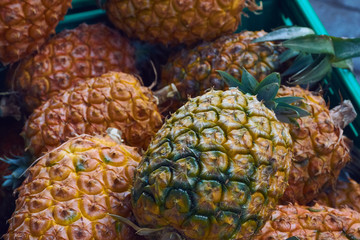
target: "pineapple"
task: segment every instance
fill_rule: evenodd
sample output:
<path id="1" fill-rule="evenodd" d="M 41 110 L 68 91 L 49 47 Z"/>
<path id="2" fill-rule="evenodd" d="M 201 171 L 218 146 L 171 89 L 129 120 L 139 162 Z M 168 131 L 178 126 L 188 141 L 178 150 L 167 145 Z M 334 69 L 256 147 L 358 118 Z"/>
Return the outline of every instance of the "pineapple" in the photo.
<path id="1" fill-rule="evenodd" d="M 329 189 L 326 191 L 321 192 L 320 196 L 316 200 L 317 203 L 331 207 L 338 208 L 346 206 L 360 213 L 360 184 L 350 178 L 348 181 L 338 180 L 334 189 Z"/>
<path id="2" fill-rule="evenodd" d="M 42 1 L 34 0 L 1 0 L 0 5 L 0 63 L 5 65 L 13 63 L 25 57 L 38 50 L 45 42 L 53 32 L 55 34 L 55 28 L 60 20 L 64 17 L 69 7 L 71 7 L 71 0 Z"/>
<path id="3" fill-rule="evenodd" d="M 337 45 L 333 43 L 333 37 L 315 35 L 311 29 L 300 27 L 289 27 L 276 30 L 267 34 L 263 31 L 245 31 L 231 35 L 221 37 L 212 42 L 205 42 L 191 49 L 185 49 L 171 56 L 162 71 L 160 88 L 164 88 L 173 83 L 178 89 L 180 97 L 176 99 L 170 99 L 163 106 L 171 104 L 170 111 L 174 111 L 184 104 L 189 97 L 195 97 L 205 93 L 207 89 L 212 88 L 225 91 L 228 87 L 216 72 L 218 70 L 224 71 L 240 79 L 243 67 L 254 76 L 260 83 L 268 73 L 276 71 L 282 74 L 283 82 L 299 85 L 313 83 L 320 80 L 330 71 L 332 66 L 346 66 L 342 60 L 349 59 L 356 56 L 360 56 L 360 50 L 354 50 L 353 46 L 359 39 L 344 39 L 336 38 Z M 333 46 L 334 53 L 324 52 L 327 48 L 322 45 Z M 346 47 L 353 50 L 348 51 Z"/>
<path id="4" fill-rule="evenodd" d="M 328 186 L 333 186 L 341 170 L 350 160 L 350 148 L 352 143 L 348 138 L 343 135 L 343 128 L 350 123 L 356 118 L 356 114 L 350 101 L 346 100 L 340 105 L 329 111 L 324 99 L 320 95 L 301 88 L 302 87 L 291 87 L 281 86 L 277 94 L 278 98 L 300 100 L 294 102 L 292 107 L 297 106 L 307 111 L 308 116 L 304 116 L 296 120 L 292 118 L 288 125 L 294 146 L 293 151 L 293 157 L 291 160 L 291 168 L 289 180 L 289 184 L 281 200 L 284 203 L 293 202 L 297 202 L 301 204 L 307 204 L 317 196 L 320 192 Z M 266 89 L 263 84 L 269 84 L 267 77 L 260 84 L 253 78 L 249 79 L 243 77 L 241 82 L 226 72 L 219 71 L 220 75 L 222 76 L 229 86 L 238 88 L 245 92 L 250 93 L 254 95 L 259 94 L 254 90 L 264 88 L 265 92 L 259 92 L 266 96 L 271 96 L 271 88 Z M 278 114 L 278 119 L 284 121 L 282 114 Z M 275 102 L 269 106 L 277 106 L 280 102 Z M 251 76 L 244 68 L 243 74 Z M 273 87 L 270 83 L 269 87 Z M 291 109 L 287 107 L 287 111 Z"/>
<path id="5" fill-rule="evenodd" d="M 133 212 L 140 226 L 150 228 L 159 228 L 168 233 L 176 234 L 188 239 L 250 239 L 261 227 L 268 217 L 286 188 L 292 155 L 292 140 L 287 126 L 277 120 L 274 113 L 263 104 L 274 104 L 267 97 L 261 98 L 268 86 L 264 86 L 257 96 L 262 102 L 258 101 L 255 96 L 245 95 L 235 88 L 225 91 L 211 91 L 201 96 L 192 99 L 171 116 L 155 136 L 136 171 L 132 196 Z M 271 86 L 280 84 L 280 77 L 271 74 L 264 82 L 272 82 Z"/>
<path id="6" fill-rule="evenodd" d="M 226 71 L 237 78 L 241 78 L 241 72 L 239 68 L 243 67 L 260 81 L 280 66 L 278 59 L 283 49 L 272 42 L 268 42 L 257 44 L 250 42 L 265 35 L 266 31 L 257 31 L 255 32 L 247 31 L 228 36 L 224 36 L 212 42 L 205 42 L 190 50 L 185 49 L 175 54 L 170 57 L 167 64 L 162 68 L 160 89 L 173 83 L 179 91 L 180 99 L 172 99 L 170 110 L 176 110 L 186 102 L 189 96 L 194 97 L 204 94 L 208 88 L 212 88 L 220 90 L 224 90 L 228 87 L 216 71 L 221 70 Z M 165 105 L 169 105 L 171 101 L 167 101 Z"/>
<path id="7" fill-rule="evenodd" d="M 207 1 L 201 0 L 173 0 L 175 1 L 168 0 L 160 1 L 106 0 L 104 5 L 109 19 L 115 26 L 123 31 L 130 37 L 135 37 L 147 42 L 160 43 L 167 45 L 172 45 L 184 43 L 189 45 L 201 40 L 205 40 L 210 41 L 222 35 L 234 32 L 240 23 L 242 10 L 246 7 L 252 11 L 261 9 L 261 6 L 257 6 L 254 0 Z"/>
<path id="8" fill-rule="evenodd" d="M 341 170 L 350 159 L 349 150 L 351 143 L 343 134 L 342 128 L 347 125 L 341 122 L 345 120 L 351 122 L 357 115 L 350 113 L 345 114 L 339 113 L 331 115 L 325 101 L 322 97 L 303 89 L 299 87 L 287 87 L 283 86 L 278 93 L 278 97 L 299 97 L 304 98 L 303 105 L 312 115 L 298 120 L 299 126 L 293 125 L 289 125 L 294 143 L 294 156 L 292 160 L 292 164 L 289 181 L 289 186 L 282 200 L 284 203 L 289 202 L 297 202 L 301 204 L 306 204 L 313 200 L 321 190 L 327 186 L 334 184 Z M 207 58 L 212 51 L 215 59 L 219 56 L 218 51 L 209 48 L 207 54 L 204 50 L 204 55 L 194 52 L 194 56 L 187 58 L 192 59 L 193 63 L 188 62 L 184 64 L 197 70 L 188 70 L 193 73 L 187 80 L 188 85 L 182 82 L 176 86 L 180 93 L 180 101 L 175 100 L 175 104 L 183 102 L 184 94 L 196 95 L 211 87 L 212 83 L 216 83 L 215 89 L 226 89 L 230 85 L 225 83 L 221 76 L 214 69 L 206 70 L 198 65 L 197 60 Z M 240 82 L 235 78 L 240 78 L 247 66 L 242 70 L 235 65 L 232 68 L 229 62 L 228 64 L 223 64 L 223 71 L 234 74 L 232 77 L 234 82 Z M 180 68 L 174 68 L 174 73 L 178 73 L 178 76 L 187 76 Z M 196 71 L 200 69 L 206 78 L 202 79 L 196 78 L 202 74 Z M 262 79 L 262 71 L 258 70 L 257 80 Z M 251 50 L 251 46 L 260 47 L 255 43 L 243 48 Z M 215 72 L 210 75 L 214 77 L 209 77 L 210 70 Z M 209 63 L 217 62 L 210 58 Z M 223 40 L 229 39 L 229 37 L 224 37 Z M 260 84 L 255 81 L 253 85 Z M 231 87 L 236 87 L 239 85 L 235 84 Z M 226 44 L 222 44 L 218 46 L 226 46 Z M 210 64 L 204 64 L 204 66 L 210 66 Z M 268 49 L 272 49 L 271 44 Z M 336 121 L 331 119 L 336 117 Z M 233 50 L 228 53 L 236 52 Z M 168 75 L 167 79 L 171 79 Z"/>
<path id="9" fill-rule="evenodd" d="M 17 189 L 18 195 L 16 202 L 16 209 L 9 221 L 10 225 L 8 232 L 4 237 L 5 240 L 18 239 L 128 239 L 133 239 L 133 233 L 128 227 L 113 219 L 108 213 L 115 214 L 125 217 L 131 217 L 130 190 L 135 169 L 141 158 L 134 148 L 121 144 L 108 137 L 81 135 L 68 141 L 39 159 L 34 166 L 30 168 L 29 175 L 21 187 Z"/>
<path id="10" fill-rule="evenodd" d="M 331 114 L 324 100 L 320 95 L 298 87 L 287 87 L 283 86 L 278 92 L 278 96 L 283 97 L 291 96 L 302 97 L 303 99 L 302 103 L 304 108 L 310 113 L 310 116 L 304 117 L 297 120 L 298 125 L 289 125 L 291 134 L 294 144 L 294 154 L 292 162 L 289 180 L 289 186 L 286 190 L 282 200 L 284 202 L 297 202 L 301 204 L 307 204 L 317 196 L 325 187 L 334 185 L 341 169 L 350 161 L 350 140 L 345 137 L 342 130 L 337 122 L 332 119 L 338 117 Z M 346 116 L 342 115 L 340 119 L 344 119 Z M 350 121 L 354 120 L 352 116 Z"/>
<path id="11" fill-rule="evenodd" d="M 151 139 L 156 132 L 162 125 L 162 119 L 160 114 L 157 109 L 156 100 L 149 89 L 141 85 L 138 79 L 131 75 L 126 73 L 116 72 L 109 72 L 99 77 L 91 78 L 75 87 L 60 92 L 53 96 L 39 107 L 31 114 L 26 123 L 22 134 L 25 139 L 27 148 L 34 157 L 38 157 L 47 152 L 57 147 L 69 138 L 83 133 L 92 134 L 101 134 L 109 127 L 114 127 L 120 129 L 125 144 L 136 147 L 146 149 Z"/>
<path id="12" fill-rule="evenodd" d="M 97 77 L 109 71 L 120 71 L 128 73 L 136 73 L 135 62 L 135 51 L 128 40 L 115 31 L 101 23 L 92 25 L 82 24 L 76 28 L 71 30 L 65 30 L 55 36 L 42 47 L 39 52 L 21 61 L 10 69 L 7 79 L 8 84 L 12 90 L 17 91 L 24 97 L 24 102 L 26 109 L 30 113 L 44 101 L 55 95 L 61 90 L 65 90 L 82 82 L 91 77 Z"/>
<path id="13" fill-rule="evenodd" d="M 357 212 L 348 208 L 336 209 L 319 205 L 316 205 L 312 207 L 301 206 L 296 204 L 297 205 L 279 205 L 276 210 L 272 213 L 270 218 L 254 240 L 284 240 L 291 237 L 296 237 L 301 240 L 354 240 L 360 238 L 360 213 Z"/>

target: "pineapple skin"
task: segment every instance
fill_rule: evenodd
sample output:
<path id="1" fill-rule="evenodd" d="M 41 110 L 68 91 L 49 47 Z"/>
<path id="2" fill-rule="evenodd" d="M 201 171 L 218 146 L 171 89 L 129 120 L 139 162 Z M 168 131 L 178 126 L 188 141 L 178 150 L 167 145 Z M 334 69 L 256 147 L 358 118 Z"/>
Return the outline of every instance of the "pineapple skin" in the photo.
<path id="1" fill-rule="evenodd" d="M 167 45 L 185 44 L 190 45 L 201 40 L 209 41 L 226 34 L 234 32 L 240 23 L 242 10 L 246 7 L 253 11 L 261 8 L 256 5 L 254 0 L 225 0 L 215 1 L 193 0 L 171 0 L 159 1 L 137 0 L 106 0 L 105 7 L 109 20 L 118 28 L 125 32 L 130 37 L 135 37 L 145 41 Z"/>
<path id="2" fill-rule="evenodd" d="M 151 139 L 156 132 L 162 126 L 162 119 L 160 114 L 157 109 L 156 100 L 149 89 L 141 85 L 138 79 L 131 75 L 126 73 L 116 72 L 109 72 L 99 77 L 89 79 L 77 86 L 60 92 L 45 102 L 32 113 L 26 122 L 22 133 L 28 150 L 32 153 L 34 157 L 38 157 L 47 152 L 57 147 L 71 137 L 81 134 L 101 134 L 105 132 L 107 128 L 112 127 L 119 129 L 122 133 L 122 138 L 125 144 L 136 147 L 146 149 Z"/>
<path id="3" fill-rule="evenodd" d="M 242 94 L 237 88 L 226 91 L 212 91 L 191 100 L 170 117 L 155 136 L 136 171 L 132 196 L 133 212 L 140 226 L 153 228 L 168 227 L 168 231 L 177 231 L 187 239 L 250 239 L 268 217 L 286 188 L 292 153 L 292 141 L 287 127 L 277 120 L 273 112 L 268 109 L 253 96 Z"/>
<path id="4" fill-rule="evenodd" d="M 289 180 L 289 186 L 286 190 L 281 200 L 284 203 L 290 202 L 304 205 L 315 199 L 325 187 L 334 186 L 342 168 L 350 161 L 350 145 L 349 141 L 342 133 L 342 129 L 336 125 L 331 118 L 328 108 L 322 96 L 301 88 L 302 87 L 288 87 L 282 86 L 278 93 L 278 97 L 291 96 L 303 97 L 302 107 L 310 113 L 310 116 L 304 117 L 297 119 L 299 127 L 293 124 L 289 125 L 290 129 L 290 133 L 294 143 L 293 156 Z"/>
<path id="5" fill-rule="evenodd" d="M 24 59 L 11 68 L 7 76 L 7 83 L 12 90 L 17 91 L 24 97 L 24 102 L 26 109 L 30 113 L 44 101 L 45 101 L 62 90 L 66 90 L 83 82 L 88 78 L 99 76 L 110 71 L 120 71 L 128 73 L 137 73 L 135 66 L 135 51 L 131 45 L 129 40 L 122 36 L 117 32 L 101 23 L 90 25 L 83 23 L 74 29 L 62 31 L 51 39 L 41 48 L 39 52 Z"/>
<path id="6" fill-rule="evenodd" d="M 227 90 L 227 86 L 221 77 L 216 71 L 219 70 L 225 71 L 232 75 L 237 79 L 241 79 L 241 73 L 240 69 L 243 67 L 255 77 L 259 82 L 280 66 L 279 57 L 283 49 L 272 42 L 256 43 L 251 43 L 251 41 L 265 35 L 266 31 L 242 31 L 244 32 L 221 37 L 212 42 L 206 42 L 199 45 L 192 49 L 185 49 L 171 56 L 162 70 L 161 83 L 160 87 L 164 87 L 173 83 L 177 88 L 180 94 L 180 99 L 172 99 L 172 102 L 168 101 L 165 105 L 171 104 L 171 110 L 175 111 L 187 101 L 189 96 L 194 97 L 204 94 L 208 88 L 213 88 L 216 90 Z"/>
<path id="7" fill-rule="evenodd" d="M 107 137 L 82 135 L 71 139 L 58 148 L 41 157 L 38 161 L 29 171 L 29 175 L 21 186 L 17 189 L 18 195 L 16 202 L 16 209 L 9 221 L 10 225 L 8 232 L 4 237 L 5 240 L 18 239 L 86 239 L 115 239 L 120 240 L 133 239 L 134 234 L 130 228 L 113 219 L 108 213 L 119 215 L 127 218 L 131 217 L 130 190 L 135 169 L 141 159 L 141 157 L 134 148 L 118 143 Z"/>
<path id="8" fill-rule="evenodd" d="M 336 209 L 320 205 L 316 205 L 312 207 L 303 206 L 297 205 L 279 205 L 276 210 L 272 213 L 270 218 L 254 240 L 284 240 L 293 236 L 297 237 L 301 240 L 339 240 L 360 239 L 360 213 L 348 208 Z"/>
<path id="9" fill-rule="evenodd" d="M 349 178 L 349 182 L 338 180 L 334 188 L 327 189 L 327 191 L 323 191 L 320 195 L 315 201 L 320 204 L 335 208 L 340 208 L 345 206 L 350 208 L 360 213 L 360 184 L 353 180 Z"/>
<path id="10" fill-rule="evenodd" d="M 13 63 L 25 57 L 38 50 L 45 42 L 49 38 L 51 34 L 55 33 L 55 28 L 59 22 L 59 21 L 63 19 L 69 7 L 71 7 L 71 0 L 42 1 L 32 0 L 1 0 L 0 5 L 0 62 L 5 65 Z"/>

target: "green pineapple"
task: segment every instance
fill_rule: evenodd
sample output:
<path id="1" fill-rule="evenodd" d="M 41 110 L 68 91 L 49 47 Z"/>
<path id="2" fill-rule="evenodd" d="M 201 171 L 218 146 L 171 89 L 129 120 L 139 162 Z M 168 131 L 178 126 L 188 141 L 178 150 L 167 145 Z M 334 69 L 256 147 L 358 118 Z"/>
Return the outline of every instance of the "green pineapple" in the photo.
<path id="1" fill-rule="evenodd" d="M 235 88 L 225 91 L 211 91 L 199 97 L 192 99 L 169 118 L 154 138 L 137 169 L 132 192 L 132 204 L 135 217 L 142 227 L 161 229 L 163 235 L 172 234 L 190 239 L 251 239 L 267 219 L 287 187 L 287 183 L 292 155 L 292 140 L 287 126 L 279 121 L 277 116 L 289 123 L 294 116 L 302 116 L 308 114 L 303 110 L 287 104 L 300 99 L 293 98 L 274 99 L 280 84 L 279 75 L 274 73 L 267 77 L 260 85 L 256 85 L 256 80 L 246 73 L 242 81 L 246 84 L 240 89 L 256 93 L 257 97 L 243 93 Z M 277 115 L 272 111 L 266 107 L 273 108 Z"/>

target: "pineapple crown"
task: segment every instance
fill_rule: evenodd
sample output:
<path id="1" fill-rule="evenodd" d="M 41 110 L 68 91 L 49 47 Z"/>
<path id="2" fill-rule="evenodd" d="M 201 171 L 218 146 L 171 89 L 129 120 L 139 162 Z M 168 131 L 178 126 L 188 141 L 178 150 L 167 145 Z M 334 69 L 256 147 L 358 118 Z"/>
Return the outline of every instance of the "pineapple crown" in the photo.
<path id="1" fill-rule="evenodd" d="M 253 40 L 254 43 L 269 41 L 281 41 L 280 45 L 288 49 L 280 55 L 280 63 L 283 63 L 291 59 L 295 59 L 293 63 L 282 75 L 282 77 L 288 77 L 288 83 L 293 85 L 302 84 L 310 84 L 320 81 L 330 73 L 333 67 L 343 68 L 353 70 L 352 58 L 360 56 L 360 38 L 342 38 L 324 35 L 316 35 L 312 29 L 304 27 L 293 26 L 279 28 L 269 33 L 262 37 Z"/>
<path id="2" fill-rule="evenodd" d="M 274 72 L 269 75 L 263 80 L 259 82 L 243 67 L 241 82 L 237 79 L 228 73 L 224 71 L 217 71 L 229 87 L 233 87 L 237 88 L 241 91 L 246 94 L 256 95 L 257 99 L 265 104 L 266 107 L 274 111 L 279 121 L 290 123 L 297 124 L 296 118 L 307 116 L 310 114 L 303 109 L 295 105 L 304 98 L 298 97 L 276 97 L 277 94 L 280 87 L 281 78 L 279 73 Z"/>
<path id="3" fill-rule="evenodd" d="M 24 178 L 23 177 L 23 176 L 25 172 L 31 164 L 31 157 L 27 154 L 23 156 L 15 156 L 12 158 L 0 158 L 0 161 L 2 161 L 8 164 L 9 164 L 8 170 L 12 173 L 8 175 L 3 177 L 4 181 L 2 184 L 2 187 L 7 187 L 13 189 L 17 188 L 22 182 Z"/>

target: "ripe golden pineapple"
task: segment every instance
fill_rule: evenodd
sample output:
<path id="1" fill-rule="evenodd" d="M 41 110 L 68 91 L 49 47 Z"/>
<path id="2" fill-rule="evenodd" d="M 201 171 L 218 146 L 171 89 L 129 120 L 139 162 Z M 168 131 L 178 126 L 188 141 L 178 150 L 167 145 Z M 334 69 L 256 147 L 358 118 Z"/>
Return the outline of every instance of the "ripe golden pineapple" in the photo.
<path id="1" fill-rule="evenodd" d="M 97 77 L 109 71 L 120 71 L 128 73 L 136 73 L 135 64 L 135 52 L 129 41 L 118 33 L 110 28 L 102 24 L 86 25 L 88 24 L 82 24 L 76 28 L 71 30 L 65 30 L 58 34 L 44 45 L 38 53 L 25 59 L 13 66 L 7 77 L 8 85 L 14 90 L 19 92 L 23 95 L 28 112 L 31 112 L 43 102 L 51 96 L 56 94 L 61 90 L 65 90 L 82 82 L 91 77 Z"/>
<path id="2" fill-rule="evenodd" d="M 119 143 L 107 137 L 82 135 L 72 139 L 40 158 L 34 166 L 30 168 L 29 175 L 18 190 L 18 197 L 16 203 L 16 209 L 9 221 L 10 225 L 8 233 L 4 236 L 5 240 L 18 239 L 114 239 L 120 240 L 125 239 L 133 239 L 133 232 L 126 226 L 112 218 L 108 213 L 120 215 L 124 217 L 131 217 L 130 190 L 135 169 L 141 158 L 135 149 Z"/>
<path id="3" fill-rule="evenodd" d="M 71 0 L 44 1 L 32 0 L 0 0 L 0 63 L 6 65 L 17 61 L 29 55 L 40 48 L 55 30 L 55 28 L 60 20 L 62 20 L 68 9 L 71 5 Z"/>
<path id="4" fill-rule="evenodd" d="M 38 157 L 47 152 L 57 147 L 64 142 L 70 137 L 85 133 L 90 134 L 101 134 L 109 127 L 114 127 L 120 129 L 125 144 L 145 149 L 153 136 L 162 124 L 161 116 L 157 109 L 156 100 L 149 89 L 141 85 L 138 79 L 129 74 L 118 72 L 109 72 L 100 77 L 88 79 L 84 82 L 75 87 L 60 92 L 53 96 L 39 107 L 31 114 L 26 123 L 23 132 L 27 147 L 34 156 Z"/>
<path id="5" fill-rule="evenodd" d="M 254 0 L 207 1 L 201 0 L 166 0 L 162 1 L 128 0 L 106 0 L 104 7 L 111 22 L 118 28 L 124 31 L 130 37 L 135 37 L 145 41 L 174 45 L 180 43 L 191 44 L 201 40 L 212 40 L 222 35 L 234 32 L 240 23 L 242 10 L 246 7 L 253 11 L 261 9 L 261 7 L 257 6 Z"/>
<path id="6" fill-rule="evenodd" d="M 180 94 L 180 99 L 173 100 L 171 104 L 171 110 L 176 110 L 186 102 L 189 96 L 194 97 L 204 94 L 208 88 L 212 88 L 220 90 L 226 90 L 227 86 L 221 77 L 216 71 L 221 70 L 225 71 L 237 78 L 241 78 L 241 72 L 240 68 L 243 67 L 249 72 L 258 80 L 260 81 L 280 66 L 279 55 L 284 49 L 271 42 L 259 43 L 251 43 L 252 40 L 263 36 L 267 33 L 263 31 L 250 32 L 252 31 L 245 31 L 228 36 L 224 36 L 212 42 L 206 42 L 190 50 L 184 50 L 170 57 L 167 64 L 163 67 L 161 78 L 160 87 L 164 87 L 172 83 L 174 83 Z M 168 100 L 167 104 L 171 103 Z"/>
<path id="7" fill-rule="evenodd" d="M 333 119 L 327 106 L 324 99 L 320 95 L 298 87 L 287 87 L 283 86 L 278 92 L 278 96 L 283 97 L 290 96 L 303 97 L 302 105 L 311 115 L 297 120 L 298 125 L 289 125 L 290 129 L 290 133 L 294 143 L 293 157 L 289 180 L 289 185 L 282 199 L 283 202 L 297 202 L 301 204 L 307 204 L 317 196 L 324 187 L 334 185 L 341 169 L 350 161 L 350 142 L 343 134 L 342 130 Z"/>
<path id="8" fill-rule="evenodd" d="M 272 213 L 270 218 L 254 240 L 284 240 L 294 236 L 301 240 L 354 240 L 360 238 L 360 213 L 357 212 L 348 208 L 339 209 L 335 209 L 319 205 L 311 207 L 296 205 L 279 205 L 276 210 Z"/>
<path id="9" fill-rule="evenodd" d="M 140 226 L 153 228 L 166 227 L 164 231 L 177 233 L 188 239 L 250 239 L 268 217 L 286 188 L 291 157 L 292 141 L 287 127 L 276 119 L 275 114 L 253 96 L 242 94 L 237 88 L 226 91 L 211 91 L 199 97 L 192 99 L 169 118 L 155 136 L 136 171 L 132 196 L 132 203 L 134 214 Z"/>
<path id="10" fill-rule="evenodd" d="M 321 192 L 320 196 L 316 200 L 317 203 L 331 207 L 338 208 L 346 206 L 360 213 L 360 184 L 350 178 L 349 181 L 344 181 L 338 180 L 335 187 L 332 190 L 331 188 L 326 191 Z"/>

